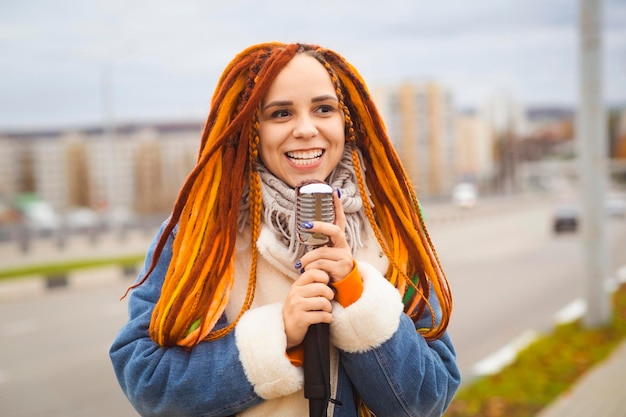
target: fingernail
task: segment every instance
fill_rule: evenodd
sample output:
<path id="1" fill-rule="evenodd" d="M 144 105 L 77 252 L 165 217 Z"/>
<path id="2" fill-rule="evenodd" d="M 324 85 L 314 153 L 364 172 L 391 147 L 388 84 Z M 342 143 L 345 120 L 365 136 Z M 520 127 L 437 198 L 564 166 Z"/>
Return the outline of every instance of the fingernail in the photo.
<path id="1" fill-rule="evenodd" d="M 304 273 L 305 272 L 305 268 L 302 268 L 300 271 L 300 273 Z"/>
<path id="2" fill-rule="evenodd" d="M 312 229 L 313 227 L 313 223 L 311 222 L 305 222 L 301 223 L 301 226 L 305 229 Z"/>
<path id="3" fill-rule="evenodd" d="M 302 264 L 301 261 L 297 261 L 297 262 L 294 266 L 295 269 L 299 269 L 302 268 Z"/>
<path id="4" fill-rule="evenodd" d="M 336 190 L 338 198 L 341 198 L 341 191 L 338 187 Z"/>

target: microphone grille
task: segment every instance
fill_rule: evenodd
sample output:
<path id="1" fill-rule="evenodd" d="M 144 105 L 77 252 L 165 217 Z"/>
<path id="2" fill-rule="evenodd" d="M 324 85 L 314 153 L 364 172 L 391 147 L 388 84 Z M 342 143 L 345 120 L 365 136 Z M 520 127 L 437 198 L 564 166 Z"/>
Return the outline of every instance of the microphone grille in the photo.
<path id="1" fill-rule="evenodd" d="M 322 182 L 306 183 L 296 188 L 296 212 L 297 232 L 299 240 L 306 245 L 319 246 L 326 244 L 329 240 L 328 236 L 318 233 L 311 233 L 300 226 L 304 222 L 320 221 L 333 223 L 335 217 L 334 206 L 331 186 Z"/>

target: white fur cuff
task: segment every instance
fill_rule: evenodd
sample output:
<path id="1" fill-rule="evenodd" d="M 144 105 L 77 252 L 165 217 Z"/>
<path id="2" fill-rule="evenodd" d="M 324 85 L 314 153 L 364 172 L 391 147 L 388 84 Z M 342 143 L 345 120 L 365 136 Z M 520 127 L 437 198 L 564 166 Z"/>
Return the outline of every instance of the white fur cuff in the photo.
<path id="1" fill-rule="evenodd" d="M 235 331 L 236 342 L 239 352 L 240 358 L 249 381 L 253 384 L 255 392 L 264 399 L 272 399 L 288 395 L 298 391 L 303 388 L 303 372 L 301 368 L 294 367 L 286 356 L 286 338 L 284 330 L 282 313 L 283 307 L 282 303 L 276 303 L 249 310 L 244 313 L 237 325 Z"/>
<path id="2" fill-rule="evenodd" d="M 346 352 L 364 352 L 380 345 L 391 338 L 398 328 L 403 307 L 399 292 L 381 273 L 372 266 L 364 262 L 358 262 L 358 268 L 363 280 L 364 287 L 362 295 L 356 302 L 345 308 L 337 303 L 333 303 L 333 322 L 331 326 L 331 343 Z"/>

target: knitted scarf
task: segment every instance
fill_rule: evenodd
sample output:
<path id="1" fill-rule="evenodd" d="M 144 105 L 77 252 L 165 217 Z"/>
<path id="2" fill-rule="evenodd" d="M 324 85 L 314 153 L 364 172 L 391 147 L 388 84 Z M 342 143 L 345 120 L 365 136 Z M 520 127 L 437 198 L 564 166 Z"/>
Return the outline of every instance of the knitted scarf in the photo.
<path id="1" fill-rule="evenodd" d="M 295 209 L 296 205 L 296 196 L 295 189 L 289 186 L 270 172 L 261 162 L 257 162 L 256 169 L 260 176 L 263 199 L 262 221 L 272 229 L 289 250 L 290 256 L 289 262 L 294 262 L 304 255 L 306 248 L 297 238 Z M 366 220 L 363 210 L 363 202 L 356 181 L 356 177 L 352 161 L 351 146 L 346 144 L 342 157 L 336 167 L 326 180 L 333 189 L 339 188 L 341 192 L 341 201 L 346 219 L 346 227 L 345 231 L 347 243 L 351 247 L 352 253 L 356 254 L 358 247 L 362 246 L 361 234 Z M 238 222 L 241 231 L 249 221 L 249 190 L 247 186 L 242 196 Z"/>

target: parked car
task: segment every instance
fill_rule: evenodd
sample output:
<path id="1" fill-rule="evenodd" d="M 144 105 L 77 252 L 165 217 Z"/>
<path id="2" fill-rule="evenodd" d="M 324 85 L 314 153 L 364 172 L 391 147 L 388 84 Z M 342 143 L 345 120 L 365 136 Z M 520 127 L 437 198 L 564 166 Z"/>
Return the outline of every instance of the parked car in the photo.
<path id="1" fill-rule="evenodd" d="M 28 229 L 37 234 L 48 235 L 55 233 L 61 226 L 61 219 L 54 209 L 51 204 L 45 201 L 33 201 L 29 203 L 24 211 L 25 222 Z"/>
<path id="2" fill-rule="evenodd" d="M 626 198 L 616 194 L 617 195 L 611 195 L 607 198 L 605 206 L 606 211 L 609 216 L 614 217 L 626 217 Z"/>
<path id="3" fill-rule="evenodd" d="M 462 182 L 455 185 L 452 191 L 452 203 L 456 206 L 462 208 L 470 208 L 474 207 L 477 201 L 478 195 L 478 191 L 476 185 L 472 183 L 466 182 Z"/>
<path id="4" fill-rule="evenodd" d="M 88 207 L 76 207 L 67 211 L 64 219 L 66 227 L 73 232 L 81 232 L 92 231 L 100 227 L 102 222 L 97 213 Z"/>
<path id="5" fill-rule="evenodd" d="M 123 206 L 116 206 L 105 211 L 103 217 L 105 226 L 110 229 L 121 228 L 130 228 L 134 226 L 137 220 L 136 216 L 132 210 L 127 207 Z"/>

